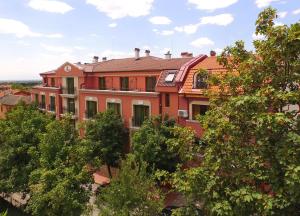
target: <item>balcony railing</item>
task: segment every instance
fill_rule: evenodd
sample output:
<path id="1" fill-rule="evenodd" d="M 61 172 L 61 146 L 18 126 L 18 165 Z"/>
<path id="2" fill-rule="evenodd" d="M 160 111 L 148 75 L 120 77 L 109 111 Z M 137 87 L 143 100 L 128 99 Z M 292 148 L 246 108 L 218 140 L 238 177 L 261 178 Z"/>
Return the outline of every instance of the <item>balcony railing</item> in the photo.
<path id="1" fill-rule="evenodd" d="M 46 109 L 46 104 L 44 103 L 39 103 L 39 107 L 38 105 L 39 109 Z"/>
<path id="2" fill-rule="evenodd" d="M 63 114 L 67 114 L 68 113 L 73 115 L 77 115 L 77 109 L 72 107 L 63 107 Z"/>
<path id="3" fill-rule="evenodd" d="M 56 112 L 56 106 L 52 104 L 53 105 L 49 104 L 51 105 L 48 105 L 48 110 L 51 112 Z"/>
<path id="4" fill-rule="evenodd" d="M 92 112 L 85 111 L 85 119 L 90 119 L 94 118 L 97 113 L 95 112 L 96 113 Z"/>
<path id="5" fill-rule="evenodd" d="M 143 119 L 144 118 L 140 118 L 132 117 L 132 127 L 141 127 L 143 123 L 147 118 Z"/>
<path id="6" fill-rule="evenodd" d="M 77 88 L 76 87 L 70 88 L 72 87 L 63 87 L 62 89 L 62 93 L 65 94 L 69 94 L 73 95 L 76 94 L 77 90 Z"/>

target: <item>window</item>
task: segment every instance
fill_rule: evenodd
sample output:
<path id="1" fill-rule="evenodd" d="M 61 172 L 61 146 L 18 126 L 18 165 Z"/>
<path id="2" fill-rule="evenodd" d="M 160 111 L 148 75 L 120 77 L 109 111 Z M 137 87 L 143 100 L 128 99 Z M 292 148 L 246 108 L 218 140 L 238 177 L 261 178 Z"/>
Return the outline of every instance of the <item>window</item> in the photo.
<path id="1" fill-rule="evenodd" d="M 156 77 L 146 77 L 146 91 L 149 92 L 154 92 L 155 90 L 156 81 Z"/>
<path id="2" fill-rule="evenodd" d="M 74 94 L 75 90 L 74 83 L 74 78 L 69 77 L 66 79 L 67 87 L 67 94 Z"/>
<path id="3" fill-rule="evenodd" d="M 35 103 L 38 104 L 39 102 L 39 95 L 37 94 L 35 94 Z"/>
<path id="4" fill-rule="evenodd" d="M 50 109 L 48 109 L 52 112 L 55 112 L 56 108 L 55 103 L 55 96 L 50 96 Z"/>
<path id="5" fill-rule="evenodd" d="M 86 101 L 86 117 L 87 119 L 92 118 L 97 114 L 97 102 L 95 101 Z"/>
<path id="6" fill-rule="evenodd" d="M 134 115 L 133 119 L 132 124 L 134 127 L 140 127 L 147 118 L 149 118 L 149 106 L 141 105 L 134 105 L 133 108 Z"/>
<path id="7" fill-rule="evenodd" d="M 51 78 L 51 87 L 55 87 L 55 79 L 53 78 Z"/>
<path id="8" fill-rule="evenodd" d="M 67 106 L 64 113 L 71 113 L 75 114 L 75 103 L 74 98 L 67 98 Z"/>
<path id="9" fill-rule="evenodd" d="M 129 78 L 127 77 L 121 77 L 120 80 L 120 84 L 122 92 L 123 91 L 128 91 L 129 89 Z"/>
<path id="10" fill-rule="evenodd" d="M 208 85 L 207 84 L 207 74 L 199 73 L 197 74 L 196 74 L 194 82 L 194 88 L 201 89 L 206 89 Z"/>
<path id="11" fill-rule="evenodd" d="M 41 103 L 40 107 L 41 109 L 45 109 L 46 108 L 45 95 L 41 95 Z"/>
<path id="12" fill-rule="evenodd" d="M 165 107 L 169 107 L 170 105 L 170 96 L 167 92 L 165 95 Z"/>
<path id="13" fill-rule="evenodd" d="M 175 73 L 171 73 L 167 75 L 165 79 L 165 82 L 173 82 L 175 75 Z"/>
<path id="14" fill-rule="evenodd" d="M 121 107 L 120 109 L 121 106 L 120 105 L 122 104 L 118 103 L 108 102 L 107 104 L 107 108 L 113 110 L 119 115 L 121 115 Z"/>
<path id="15" fill-rule="evenodd" d="M 106 88 L 105 77 L 99 77 L 99 90 L 105 90 Z"/>
<path id="16" fill-rule="evenodd" d="M 192 120 L 196 120 L 197 115 L 203 115 L 201 116 L 205 115 L 208 109 L 208 105 L 202 105 L 196 104 L 192 104 Z"/>

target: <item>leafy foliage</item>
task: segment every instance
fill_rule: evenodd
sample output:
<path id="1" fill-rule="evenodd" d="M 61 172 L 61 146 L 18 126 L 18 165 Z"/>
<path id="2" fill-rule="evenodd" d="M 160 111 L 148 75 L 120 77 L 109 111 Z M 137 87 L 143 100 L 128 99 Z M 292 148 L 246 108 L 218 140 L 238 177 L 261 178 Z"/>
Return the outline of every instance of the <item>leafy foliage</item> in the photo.
<path id="1" fill-rule="evenodd" d="M 149 216 L 158 215 L 161 211 L 163 207 L 163 195 L 159 189 L 157 189 L 153 177 L 149 176 L 146 171 L 147 167 L 145 163 L 140 164 L 136 163 L 134 156 L 129 154 L 126 160 L 123 161 L 120 172 L 117 178 L 112 180 L 111 184 L 107 187 L 101 190 L 98 199 L 98 206 L 100 209 L 100 216 Z"/>
<path id="2" fill-rule="evenodd" d="M 40 164 L 38 168 L 31 173 L 29 182 L 31 193 L 31 198 L 27 207 L 27 211 L 34 215 L 45 215 L 49 216 L 62 215 L 81 215 L 84 210 L 89 199 L 89 183 L 91 183 L 91 175 L 87 172 L 86 162 L 80 159 L 80 152 L 78 152 L 80 144 L 77 134 L 70 118 L 67 118 L 60 121 L 54 121 L 47 126 L 47 131 L 42 137 L 41 143 L 39 148 L 40 154 L 39 162 Z"/>
<path id="3" fill-rule="evenodd" d="M 123 153 L 125 149 L 125 145 L 128 141 L 128 133 L 120 116 L 112 110 L 108 110 L 104 112 L 99 113 L 95 116 L 93 120 L 89 121 L 86 126 L 86 134 L 85 145 L 90 151 L 88 155 L 90 163 L 94 166 L 99 167 L 102 161 L 108 166 L 109 173 L 111 177 L 110 166 L 116 166 Z"/>
<path id="4" fill-rule="evenodd" d="M 150 167 L 155 169 L 161 170 L 165 170 L 171 172 L 175 171 L 177 166 L 178 165 L 193 157 L 193 150 L 195 147 L 195 137 L 194 132 L 190 129 L 177 126 L 173 120 L 163 120 L 159 117 L 155 117 L 145 121 L 140 129 L 136 131 L 132 139 L 133 147 L 133 152 L 136 156 L 139 161 L 144 161 L 148 163 Z"/>
<path id="5" fill-rule="evenodd" d="M 40 142 L 41 135 L 45 132 L 46 126 L 51 120 L 50 118 L 41 113 L 32 106 L 23 104 L 19 104 L 17 107 L 7 114 L 6 120 L 1 120 L 0 125 L 0 191 L 5 192 L 24 192 L 28 191 L 28 186 L 29 176 L 32 171 L 37 168 L 39 155 L 38 150 L 38 146 Z"/>
<path id="6" fill-rule="evenodd" d="M 179 191 L 184 192 L 194 206 L 204 206 L 205 214 L 212 215 L 300 215 L 300 122 L 299 109 L 300 93 L 299 89 L 300 77 L 300 22 L 289 26 L 274 26 L 274 20 L 277 16 L 275 10 L 268 8 L 259 14 L 256 24 L 256 33 L 263 35 L 266 39 L 254 41 L 255 53 L 245 50 L 243 41 L 238 41 L 235 45 L 224 50 L 219 60 L 229 72 L 211 77 L 211 86 L 216 85 L 219 90 L 210 91 L 211 103 L 211 109 L 201 122 L 205 130 L 204 141 L 207 145 L 202 166 L 197 168 L 193 168 L 184 172 L 179 171 L 174 176 L 174 183 Z M 288 110 L 293 104 L 296 110 Z"/>

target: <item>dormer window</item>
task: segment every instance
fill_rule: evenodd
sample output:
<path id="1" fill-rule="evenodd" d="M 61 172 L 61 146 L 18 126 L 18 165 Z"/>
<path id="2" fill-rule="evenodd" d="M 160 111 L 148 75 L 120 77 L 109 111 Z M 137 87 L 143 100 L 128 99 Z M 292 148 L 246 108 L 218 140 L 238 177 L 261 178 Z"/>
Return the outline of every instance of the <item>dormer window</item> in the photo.
<path id="1" fill-rule="evenodd" d="M 197 89 L 207 89 L 208 85 L 207 83 L 208 75 L 205 73 L 200 73 L 202 72 L 198 73 L 197 73 L 194 78 L 194 88 Z"/>

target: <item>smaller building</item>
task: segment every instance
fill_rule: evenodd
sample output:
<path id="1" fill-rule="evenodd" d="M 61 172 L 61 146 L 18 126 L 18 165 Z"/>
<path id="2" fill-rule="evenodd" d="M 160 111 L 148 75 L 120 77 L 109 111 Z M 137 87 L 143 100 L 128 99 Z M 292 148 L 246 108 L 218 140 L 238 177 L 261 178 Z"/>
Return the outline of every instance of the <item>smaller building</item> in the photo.
<path id="1" fill-rule="evenodd" d="M 19 103 L 22 101 L 27 104 L 28 104 L 31 102 L 30 93 L 28 93 L 21 91 L 23 92 L 17 92 L 14 94 L 12 94 L 6 95 L 0 98 L 0 119 L 4 119 L 7 112 L 9 111 Z"/>

